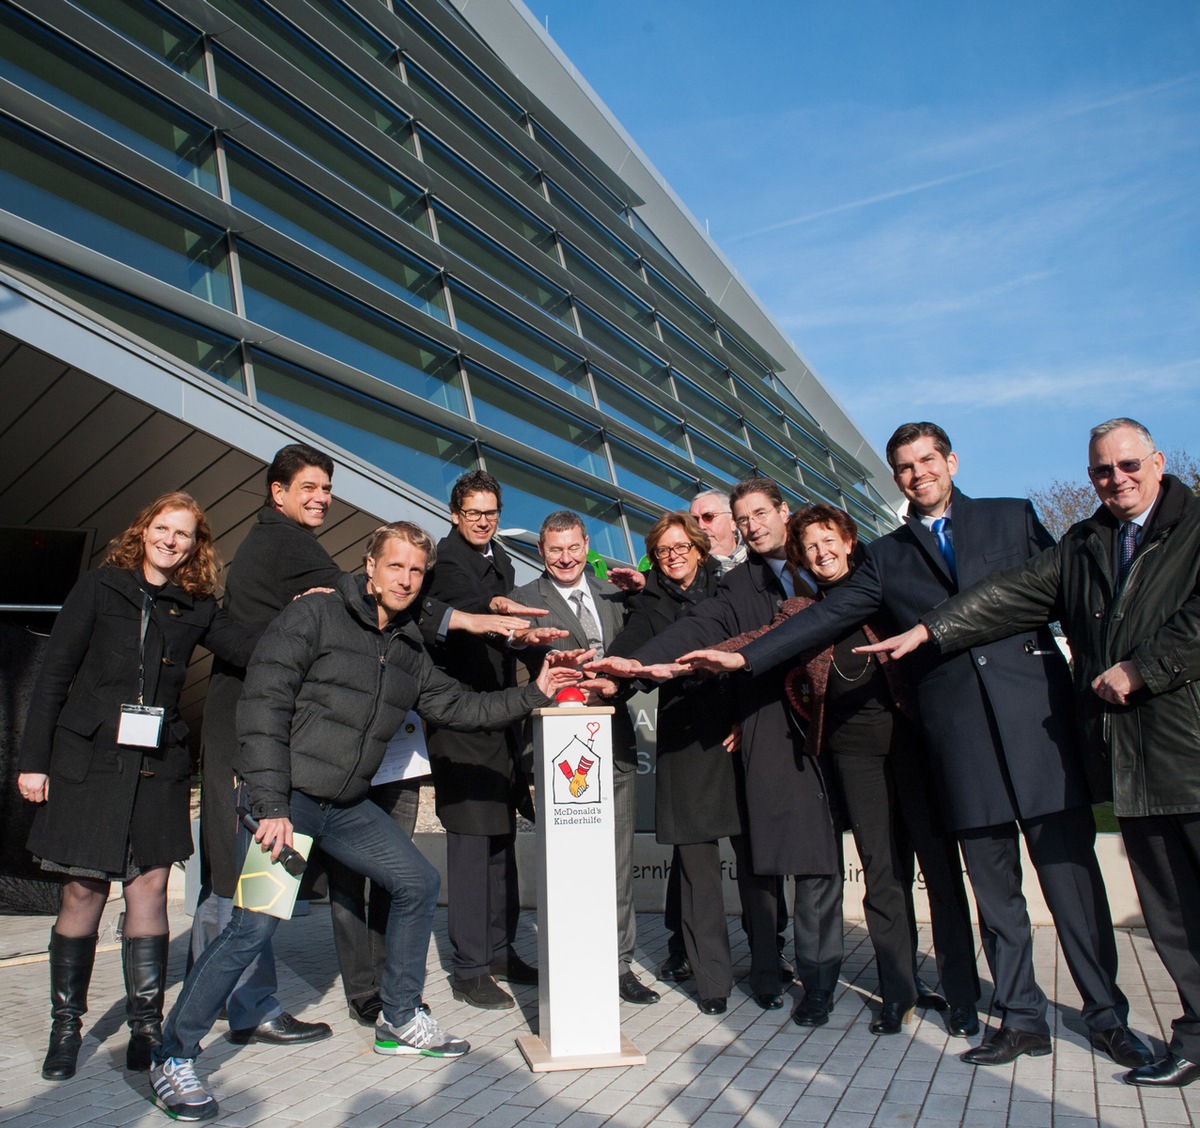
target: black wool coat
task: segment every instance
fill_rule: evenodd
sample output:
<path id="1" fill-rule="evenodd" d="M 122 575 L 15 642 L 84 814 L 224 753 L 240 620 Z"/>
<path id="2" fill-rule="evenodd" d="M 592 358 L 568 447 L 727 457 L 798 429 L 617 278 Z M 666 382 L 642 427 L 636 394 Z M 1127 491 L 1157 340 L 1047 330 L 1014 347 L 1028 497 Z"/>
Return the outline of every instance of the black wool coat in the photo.
<path id="1" fill-rule="evenodd" d="M 739 760 L 722 746 L 737 719 L 727 679 L 685 679 L 659 685 L 656 730 L 655 819 L 657 841 L 671 845 L 707 842 L 745 832 L 744 799 Z M 716 591 L 716 565 L 710 559 L 685 591 L 664 580 L 658 570 L 647 573 L 645 589 L 631 598 L 631 611 L 625 628 L 608 650 L 612 656 L 629 656 Z"/>
<path id="2" fill-rule="evenodd" d="M 157 594 L 147 627 L 144 652 L 145 684 L 143 703 L 166 709 L 160 748 L 151 750 L 116 744 L 120 705 L 137 702 L 143 589 L 132 572 L 107 565 L 84 575 L 68 597 L 52 631 L 29 712 L 19 756 L 20 771 L 49 774 L 49 800 L 37 813 L 28 845 L 35 855 L 61 864 L 117 874 L 125 871 L 127 843 L 135 862 L 142 867 L 166 865 L 190 856 L 192 850 L 189 810 L 192 758 L 184 742 L 188 730 L 176 710 L 192 651 L 201 643 L 230 661 L 247 662 L 254 640 L 219 611 L 213 598 L 194 598 L 171 584 Z"/>
<path id="3" fill-rule="evenodd" d="M 840 873 L 840 857 L 824 779 L 816 761 L 804 754 L 805 736 L 794 722 L 784 694 L 784 668 L 754 679 L 733 679 L 736 715 L 742 725 L 742 755 L 754 872 L 763 875 L 830 875 Z M 786 594 L 767 562 L 753 553 L 747 561 L 722 577 L 715 596 L 701 603 L 636 651 L 633 656 L 645 664 L 673 661 L 687 651 L 709 647 L 728 638 L 770 624 Z"/>
<path id="4" fill-rule="evenodd" d="M 958 831 L 1044 816 L 1092 801 L 1075 732 L 1074 703 L 1069 670 L 1047 626 L 949 654 L 925 647 L 906 659 L 916 685 L 917 706 L 948 829 Z M 865 561 L 846 582 L 815 605 L 741 649 L 757 675 L 772 670 L 798 652 L 831 643 L 844 632 L 885 612 L 897 630 L 907 630 L 950 596 L 1000 570 L 1032 559 L 1055 543 L 1026 499 L 972 499 L 955 489 L 950 512 L 958 581 L 953 580 L 933 534 L 912 516 L 900 528 L 868 545 Z"/>
<path id="5" fill-rule="evenodd" d="M 447 830 L 470 835 L 504 835 L 515 829 L 514 800 L 518 745 L 513 728 L 475 732 L 457 732 L 430 723 L 427 736 L 438 816 Z M 472 548 L 454 528 L 437 546 L 437 562 L 423 592 L 423 601 L 438 600 L 461 611 L 476 614 L 490 614 L 490 600 L 496 595 L 506 595 L 513 589 L 514 569 L 505 548 L 493 539 L 490 558 Z M 477 691 L 495 691 L 513 685 L 513 665 L 504 636 L 486 637 L 453 630 L 441 641 L 428 642 L 429 653 L 438 669 Z"/>

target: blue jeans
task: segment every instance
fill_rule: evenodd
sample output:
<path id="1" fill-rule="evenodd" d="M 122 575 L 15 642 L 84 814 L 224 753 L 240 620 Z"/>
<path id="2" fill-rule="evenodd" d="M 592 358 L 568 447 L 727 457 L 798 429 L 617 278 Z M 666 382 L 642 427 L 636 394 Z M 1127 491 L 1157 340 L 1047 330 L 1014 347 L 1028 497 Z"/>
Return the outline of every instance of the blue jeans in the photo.
<path id="1" fill-rule="evenodd" d="M 380 992 L 385 1020 L 397 1026 L 406 1023 L 421 1002 L 432 923 L 440 885 L 439 875 L 398 825 L 375 804 L 365 799 L 348 806 L 334 806 L 293 790 L 290 799 L 290 815 L 295 832 L 310 835 L 327 854 L 386 889 L 392 900 L 385 937 L 386 953 Z M 156 1063 L 171 1057 L 194 1058 L 200 1054 L 200 1039 L 206 1036 L 239 977 L 271 939 L 279 921 L 270 915 L 235 908 L 224 932 L 206 948 L 187 977 L 164 1026 L 162 1046 L 153 1051 Z"/>

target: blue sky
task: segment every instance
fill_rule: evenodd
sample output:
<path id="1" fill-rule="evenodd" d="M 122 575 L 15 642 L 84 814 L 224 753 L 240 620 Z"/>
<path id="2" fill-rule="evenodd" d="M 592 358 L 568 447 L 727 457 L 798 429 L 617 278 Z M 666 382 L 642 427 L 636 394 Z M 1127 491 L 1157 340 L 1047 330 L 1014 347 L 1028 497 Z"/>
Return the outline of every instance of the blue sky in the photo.
<path id="1" fill-rule="evenodd" d="M 1190 0 L 816 3 L 803 0 L 526 0 L 529 7 L 687 205 L 878 449 L 901 420 L 927 417 L 945 425 L 961 458 L 959 485 L 975 495 L 1021 495 L 1056 478 L 1082 479 L 1088 427 L 1113 415 L 1133 415 L 1149 427 L 1164 450 L 1183 447 L 1200 456 L 1200 5 Z"/>

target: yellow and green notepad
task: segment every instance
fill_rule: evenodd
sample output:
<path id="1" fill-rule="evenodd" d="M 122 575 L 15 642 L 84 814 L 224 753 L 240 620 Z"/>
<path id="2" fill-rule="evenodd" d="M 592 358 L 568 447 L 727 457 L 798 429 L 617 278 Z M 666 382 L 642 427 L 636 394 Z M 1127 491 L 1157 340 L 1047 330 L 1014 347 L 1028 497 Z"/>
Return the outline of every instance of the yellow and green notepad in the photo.
<path id="1" fill-rule="evenodd" d="M 285 919 L 291 918 L 302 878 L 288 873 L 284 866 L 271 860 L 270 851 L 252 841 L 235 890 L 233 902 L 235 906 Z M 310 836 L 297 833 L 293 835 L 293 848 L 307 860 L 313 841 Z"/>

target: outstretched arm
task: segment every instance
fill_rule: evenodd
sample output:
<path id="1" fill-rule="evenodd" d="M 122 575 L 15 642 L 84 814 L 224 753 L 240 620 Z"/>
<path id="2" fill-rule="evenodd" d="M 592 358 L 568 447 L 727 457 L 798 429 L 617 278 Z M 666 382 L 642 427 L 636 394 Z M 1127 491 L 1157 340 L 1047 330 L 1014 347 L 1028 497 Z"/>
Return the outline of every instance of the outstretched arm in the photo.
<path id="1" fill-rule="evenodd" d="M 923 623 L 919 623 L 907 631 L 875 643 L 854 648 L 854 653 L 884 653 L 894 659 L 903 657 L 930 641 L 930 635 L 927 627 Z"/>

